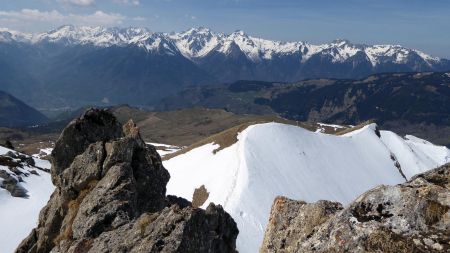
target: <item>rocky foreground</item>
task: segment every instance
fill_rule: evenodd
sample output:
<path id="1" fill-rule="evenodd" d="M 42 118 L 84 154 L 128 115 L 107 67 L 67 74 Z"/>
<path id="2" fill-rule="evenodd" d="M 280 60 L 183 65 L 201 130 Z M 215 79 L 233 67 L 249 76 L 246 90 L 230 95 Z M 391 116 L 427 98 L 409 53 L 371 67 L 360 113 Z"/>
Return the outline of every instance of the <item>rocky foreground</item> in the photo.
<path id="1" fill-rule="evenodd" d="M 278 197 L 274 202 L 264 240 L 259 252 L 406 252 L 450 252 L 450 163 L 441 167 L 414 177 L 406 183 L 394 186 L 379 186 L 363 194 L 345 209 L 340 203 L 327 201 L 319 201 L 315 203 L 308 203 L 288 199 L 284 197 Z"/>
<path id="2" fill-rule="evenodd" d="M 146 145 L 140 136 L 138 128 L 131 122 L 122 127 L 110 112 L 104 110 L 90 109 L 80 118 L 70 123 L 65 129 L 56 144 L 52 154 L 52 180 L 56 187 L 46 207 L 41 211 L 38 225 L 15 251 L 19 253 L 26 252 L 34 253 L 47 252 L 161 252 L 235 252 L 236 239 L 238 232 L 236 224 L 231 217 L 219 206 L 210 204 L 206 210 L 195 208 L 186 200 L 172 196 L 166 196 L 166 185 L 170 177 L 154 147 Z"/>

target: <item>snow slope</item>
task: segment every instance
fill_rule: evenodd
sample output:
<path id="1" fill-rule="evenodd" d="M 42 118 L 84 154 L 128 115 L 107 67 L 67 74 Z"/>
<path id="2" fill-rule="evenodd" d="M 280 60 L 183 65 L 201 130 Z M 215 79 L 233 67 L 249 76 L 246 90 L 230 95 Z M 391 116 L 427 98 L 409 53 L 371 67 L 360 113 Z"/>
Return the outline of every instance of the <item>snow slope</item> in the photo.
<path id="1" fill-rule="evenodd" d="M 310 202 L 322 199 L 332 200 L 347 204 L 360 194 L 379 184 L 397 184 L 405 181 L 402 172 L 408 178 L 415 174 L 433 168 L 450 161 L 450 150 L 410 136 L 404 139 L 389 131 L 381 131 L 381 138 L 375 133 L 376 125 L 372 124 L 343 136 L 337 136 L 311 132 L 295 126 L 273 123 L 268 123 L 250 126 L 238 135 L 238 142 L 214 154 L 213 151 L 219 146 L 212 143 L 194 149 L 164 162 L 171 175 L 167 188 L 167 193 L 183 197 L 191 201 L 195 189 L 204 184 L 210 196 L 203 206 L 205 207 L 211 202 L 222 205 L 234 218 L 240 231 L 237 244 L 239 252 L 257 252 L 267 223 L 272 202 L 277 195 L 281 195 Z M 400 166 L 402 174 L 396 166 L 396 160 Z"/>
<path id="2" fill-rule="evenodd" d="M 38 170 L 32 167 L 25 167 L 20 171 L 27 172 L 30 170 L 36 170 L 39 175 L 30 174 L 27 176 L 22 176 L 23 182 L 18 184 L 27 190 L 28 198 L 24 198 L 12 197 L 7 190 L 0 188 L 0 253 L 12 253 L 20 243 L 31 231 L 37 224 L 39 213 L 42 208 L 46 205 L 54 188 L 51 179 L 50 174 L 41 170 Z M 50 169 L 50 162 L 34 158 L 36 166 L 43 168 Z M 3 155 L 12 150 L 1 147 L 0 146 L 0 155 Z M 3 170 L 10 174 L 12 173 L 6 166 L 0 166 L 0 170 Z"/>

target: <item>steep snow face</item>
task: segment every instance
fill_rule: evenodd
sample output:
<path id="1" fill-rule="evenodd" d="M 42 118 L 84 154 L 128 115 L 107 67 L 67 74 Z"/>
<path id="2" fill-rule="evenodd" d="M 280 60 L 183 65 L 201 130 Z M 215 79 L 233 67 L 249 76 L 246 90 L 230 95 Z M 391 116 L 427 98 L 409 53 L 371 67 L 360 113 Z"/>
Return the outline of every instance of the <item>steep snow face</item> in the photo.
<path id="1" fill-rule="evenodd" d="M 186 31 L 178 33 L 170 34 L 169 37 L 176 42 L 175 43 L 182 54 L 188 58 L 192 58 L 201 57 L 212 51 L 219 44 L 222 39 L 223 35 L 221 34 L 216 34 L 212 33 L 209 29 L 205 28 L 199 28 L 197 29 L 193 28 Z"/>
<path id="2" fill-rule="evenodd" d="M 23 181 L 17 184 L 27 190 L 27 198 L 12 197 L 7 190 L 0 188 L 0 239 L 1 251 L 6 253 L 13 252 L 20 243 L 31 231 L 37 224 L 39 213 L 42 208 L 46 205 L 52 192 L 55 190 L 51 180 L 50 174 L 34 167 L 25 167 L 17 169 L 24 173 L 21 177 Z M 48 161 L 34 158 L 37 167 L 46 169 L 50 169 L 50 164 Z M 5 166 L 0 166 L 0 171 L 4 171 L 10 175 L 15 176 L 13 172 Z M 3 155 L 12 150 L 0 147 L 0 155 Z M 32 170 L 36 171 L 38 175 L 29 173 Z"/>
<path id="3" fill-rule="evenodd" d="M 450 162 L 450 154 L 449 149 L 444 146 L 436 146 L 425 140 L 409 135 L 402 138 L 394 133 L 389 131 L 381 131 L 381 140 L 391 151 L 395 158 L 399 163 L 403 172 L 408 179 L 414 175 Z"/>
<path id="4" fill-rule="evenodd" d="M 46 42 L 53 43 L 62 43 L 66 45 L 79 44 L 88 44 L 101 47 L 134 45 L 150 51 L 162 51 L 172 54 L 179 52 L 189 59 L 196 59 L 204 57 L 211 53 L 216 52 L 224 54 L 231 52 L 230 48 L 235 45 L 245 54 L 248 59 L 254 62 L 260 62 L 266 60 L 270 60 L 274 57 L 288 55 L 296 55 L 303 63 L 315 55 L 328 56 L 334 64 L 347 61 L 359 53 L 366 57 L 374 67 L 382 63 L 406 64 L 411 57 L 417 56 L 430 66 L 439 63 L 441 59 L 426 54 L 420 51 L 406 48 L 398 45 L 359 45 L 353 44 L 346 40 L 337 40 L 327 44 L 315 45 L 304 42 L 285 42 L 269 40 L 249 36 L 241 30 L 230 34 L 215 33 L 207 28 L 194 28 L 178 33 L 153 33 L 149 30 L 144 28 L 112 28 L 80 26 L 76 27 L 68 25 L 51 31 L 39 34 L 27 34 L 0 28 L 0 42 L 9 42 L 16 41 L 34 43 Z"/>
<path id="5" fill-rule="evenodd" d="M 444 147 L 440 147 L 408 135 L 405 140 L 390 131 L 381 131 L 381 138 L 376 134 L 376 125 L 370 125 L 343 136 L 337 136 L 311 132 L 298 127 L 275 123 L 269 123 L 251 126 L 238 135 L 238 142 L 214 154 L 213 151 L 219 146 L 212 143 L 197 148 L 164 162 L 171 175 L 166 192 L 191 200 L 195 189 L 204 184 L 210 196 L 202 207 L 207 207 L 209 202 L 220 204 L 231 214 L 237 223 L 240 231 L 237 244 L 239 252 L 257 252 L 268 220 L 271 204 L 276 196 L 281 195 L 310 202 L 324 199 L 337 201 L 347 204 L 360 194 L 379 184 L 397 184 L 405 181 L 403 174 L 408 178 L 417 173 L 422 172 L 450 161 L 450 151 Z"/>

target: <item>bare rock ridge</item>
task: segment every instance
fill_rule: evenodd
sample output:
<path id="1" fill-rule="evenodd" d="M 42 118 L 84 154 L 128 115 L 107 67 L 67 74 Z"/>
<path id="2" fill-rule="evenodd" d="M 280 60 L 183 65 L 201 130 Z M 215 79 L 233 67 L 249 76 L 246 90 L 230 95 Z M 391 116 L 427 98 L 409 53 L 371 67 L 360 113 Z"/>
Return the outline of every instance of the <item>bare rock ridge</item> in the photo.
<path id="1" fill-rule="evenodd" d="M 450 163 L 441 167 L 414 177 L 406 183 L 394 186 L 379 186 L 363 194 L 347 207 L 343 208 L 341 204 L 335 202 L 321 201 L 310 204 L 281 197 L 276 198 L 273 204 L 269 222 L 260 252 L 409 252 L 450 252 Z"/>
<path id="2" fill-rule="evenodd" d="M 140 136 L 138 128 L 130 121 L 123 128 L 108 110 L 89 109 L 84 115 L 70 123 L 64 130 L 56 144 L 52 156 L 52 180 L 56 187 L 46 207 L 41 210 L 38 226 L 30 234 L 17 248 L 16 253 L 100 252 L 235 252 L 236 239 L 238 231 L 235 221 L 221 207 L 212 204 L 205 210 L 192 207 L 191 203 L 184 199 L 166 195 L 166 185 L 170 177 L 154 147 L 146 145 Z"/>

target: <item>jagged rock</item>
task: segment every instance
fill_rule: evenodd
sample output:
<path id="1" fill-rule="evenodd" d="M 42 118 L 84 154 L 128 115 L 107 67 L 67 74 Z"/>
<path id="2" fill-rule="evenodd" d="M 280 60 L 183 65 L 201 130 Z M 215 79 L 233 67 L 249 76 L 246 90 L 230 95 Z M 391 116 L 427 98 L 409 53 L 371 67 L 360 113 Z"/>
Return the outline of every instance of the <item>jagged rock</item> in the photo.
<path id="1" fill-rule="evenodd" d="M 302 201 L 295 201 L 280 197 L 275 200 L 271 213 L 269 223 L 260 252 L 425 252 L 449 252 L 450 245 L 450 163 L 441 167 L 414 177 L 406 183 L 394 186 L 379 186 L 363 194 L 347 207 L 341 210 L 340 204 L 324 201 L 308 204 Z"/>
<path id="2" fill-rule="evenodd" d="M 16 252 L 40 253 L 45 252 L 170 252 L 235 252 L 235 242 L 238 232 L 236 224 L 231 217 L 219 206 L 211 205 L 205 210 L 195 208 L 186 200 L 172 196 L 166 197 L 166 185 L 169 179 L 169 175 L 154 147 L 146 145 L 140 136 L 139 130 L 131 120 L 122 128 L 109 111 L 104 110 L 90 109 L 80 118 L 70 123 L 63 132 L 53 151 L 52 178 L 57 188 L 52 195 L 48 204 L 40 213 L 39 224 L 21 244 Z"/>
<path id="3" fill-rule="evenodd" d="M 9 149 L 13 150 L 15 149 L 11 141 L 9 140 L 5 140 L 3 144 L 0 145 L 1 146 L 2 146 Z"/>
<path id="4" fill-rule="evenodd" d="M 23 198 L 28 197 L 27 190 L 20 186 L 18 184 L 20 180 L 19 176 L 18 179 L 15 178 L 5 171 L 4 170 L 0 170 L 0 178 L 2 178 L 3 179 L 1 183 L 0 182 L 0 187 L 5 189 L 10 192 L 11 196 L 16 197 L 21 197 Z"/>
<path id="5" fill-rule="evenodd" d="M 313 204 L 309 204 L 305 202 L 292 200 L 284 197 L 277 197 L 275 200 L 271 211 L 269 223 L 267 227 L 266 234 L 271 236 L 265 236 L 262 248 L 265 248 L 272 252 L 277 252 L 281 251 L 290 252 L 295 252 L 298 242 L 303 240 L 312 234 L 317 226 L 325 222 L 330 216 L 343 209 L 341 204 L 336 202 L 323 201 L 319 201 Z"/>
<path id="6" fill-rule="evenodd" d="M 0 155 L 0 166 L 4 166 L 8 169 L 0 169 L 0 176 L 3 180 L 0 183 L 0 187 L 6 189 L 13 197 L 28 198 L 27 190 L 17 183 L 23 182 L 22 176 L 27 177 L 34 172 L 36 176 L 38 173 L 32 168 L 39 169 L 41 168 L 35 167 L 35 163 L 34 159 L 30 156 L 24 155 L 17 152 L 8 151 L 5 155 Z"/>
<path id="7" fill-rule="evenodd" d="M 121 125 L 113 115 L 105 110 L 89 109 L 79 118 L 71 122 L 64 130 L 56 143 L 52 153 L 52 169 L 51 171 L 53 183 L 57 186 L 59 185 L 59 176 L 63 170 L 70 166 L 76 156 L 84 152 L 90 144 L 98 142 L 105 142 L 122 137 L 123 134 Z"/>

